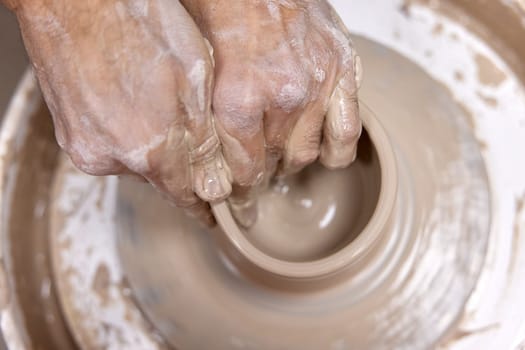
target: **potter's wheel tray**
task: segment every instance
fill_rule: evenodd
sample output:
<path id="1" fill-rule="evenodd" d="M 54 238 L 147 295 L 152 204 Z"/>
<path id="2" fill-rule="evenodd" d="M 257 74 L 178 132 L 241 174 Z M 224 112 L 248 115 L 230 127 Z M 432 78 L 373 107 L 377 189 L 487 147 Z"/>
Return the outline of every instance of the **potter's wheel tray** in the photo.
<path id="1" fill-rule="evenodd" d="M 112 177 L 95 178 L 78 172 L 57 148 L 50 116 L 32 74 L 28 71 L 15 93 L 0 131 L 0 324 L 2 339 L 10 349 L 190 349 L 331 349 L 445 349 L 449 350 L 520 349 L 525 347 L 525 166 L 521 150 L 525 150 L 524 8 L 520 0 L 476 1 L 464 0 L 420 1 L 400 0 L 354 1 L 330 0 L 352 33 L 366 35 L 371 40 L 355 37 L 354 41 L 364 66 L 364 82 L 359 97 L 374 112 L 383 128 L 374 127 L 374 118 L 366 108 L 361 109 L 368 133 L 360 140 L 358 162 L 346 171 L 330 172 L 315 164 L 297 176 L 275 185 L 260 198 L 259 221 L 251 231 L 205 231 L 161 199 L 149 186 Z M 218 206 L 216 213 L 228 226 L 228 208 Z"/>

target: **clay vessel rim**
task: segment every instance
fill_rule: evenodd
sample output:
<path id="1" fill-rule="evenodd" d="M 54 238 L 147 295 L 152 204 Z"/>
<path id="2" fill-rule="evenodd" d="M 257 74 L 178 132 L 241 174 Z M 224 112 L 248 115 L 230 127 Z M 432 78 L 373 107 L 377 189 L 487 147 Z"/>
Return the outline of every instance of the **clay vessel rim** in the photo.
<path id="1" fill-rule="evenodd" d="M 362 101 L 360 107 L 362 122 L 374 146 L 378 156 L 381 172 L 381 186 L 377 205 L 371 218 L 358 237 L 344 247 L 328 256 L 317 260 L 298 262 L 294 262 L 278 259 L 262 251 L 249 241 L 236 223 L 226 202 L 217 203 L 212 205 L 213 212 L 218 223 L 228 240 L 243 257 L 259 268 L 278 276 L 294 279 L 314 279 L 329 275 L 349 266 L 358 261 L 367 254 L 384 233 L 393 209 L 397 193 L 397 171 L 394 152 L 388 136 L 380 123 L 373 113 Z"/>

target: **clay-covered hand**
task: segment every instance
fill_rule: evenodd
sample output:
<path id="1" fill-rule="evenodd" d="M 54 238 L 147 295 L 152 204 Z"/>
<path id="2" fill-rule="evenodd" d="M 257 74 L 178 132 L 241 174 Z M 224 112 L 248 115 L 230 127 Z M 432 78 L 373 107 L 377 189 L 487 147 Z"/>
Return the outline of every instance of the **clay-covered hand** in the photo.
<path id="1" fill-rule="evenodd" d="M 317 159 L 330 168 L 340 168 L 348 166 L 355 159 L 357 142 L 361 132 L 361 124 L 358 114 L 357 90 L 361 72 L 360 60 L 352 46 L 347 30 L 327 0 L 239 0 L 181 0 L 214 48 L 216 82 L 212 104 L 216 120 L 216 128 L 224 148 L 224 156 L 232 171 L 234 183 L 232 206 L 238 218 L 243 218 L 242 224 L 249 225 L 255 218 L 253 188 L 264 178 L 271 177 L 274 173 L 285 174 L 296 172 Z"/>
<path id="2" fill-rule="evenodd" d="M 213 80 L 213 61 L 208 44 L 183 6 L 175 0 L 135 1 L 95 0 L 72 1 L 66 0 L 32 0 L 12 5 L 18 17 L 26 47 L 44 95 L 53 117 L 58 142 L 81 170 L 93 175 L 120 174 L 133 174 L 145 178 L 174 202 L 210 222 L 212 218 L 207 202 L 226 198 L 231 190 L 229 175 L 223 163 L 220 147 L 211 116 L 211 99 Z"/>

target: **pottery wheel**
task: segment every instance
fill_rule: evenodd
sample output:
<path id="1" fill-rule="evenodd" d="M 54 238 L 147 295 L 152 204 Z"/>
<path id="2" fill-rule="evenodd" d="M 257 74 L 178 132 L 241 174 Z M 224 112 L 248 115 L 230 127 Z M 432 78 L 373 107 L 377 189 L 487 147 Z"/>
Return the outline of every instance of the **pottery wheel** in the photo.
<path id="1" fill-rule="evenodd" d="M 147 185 L 116 179 L 95 179 L 76 173 L 65 160 L 55 181 L 54 192 L 57 197 L 75 187 L 77 182 L 90 181 L 89 190 L 68 201 L 55 203 L 51 223 L 51 241 L 55 274 L 63 308 L 76 340 L 87 348 L 106 347 L 110 344 L 141 349 L 172 347 L 179 349 L 420 349 L 432 347 L 449 334 L 461 317 L 466 303 L 475 286 L 486 255 L 490 214 L 488 184 L 479 148 L 467 123 L 468 117 L 446 89 L 406 58 L 372 41 L 359 38 L 355 40 L 367 73 L 359 96 L 375 113 L 386 131 L 394 151 L 398 170 L 397 193 L 392 221 L 384 237 L 382 253 L 340 281 L 317 288 L 287 288 L 248 276 L 237 267 L 235 259 L 223 252 L 217 238 L 220 232 L 207 230 L 167 203 Z M 357 162 L 346 170 L 329 172 L 314 164 L 296 177 L 274 185 L 262 196 L 258 227 L 247 234 L 254 245 L 278 259 L 300 262 L 320 259 L 353 244 L 377 206 L 381 167 L 366 135 L 362 140 Z M 76 253 L 82 259 L 99 259 L 99 265 L 73 261 Z M 92 207 L 105 213 L 94 222 L 91 217 Z M 89 254 L 85 253 L 86 239 L 91 241 Z M 75 222 L 63 219 L 74 212 Z M 81 302 L 73 296 L 87 294 Z"/>

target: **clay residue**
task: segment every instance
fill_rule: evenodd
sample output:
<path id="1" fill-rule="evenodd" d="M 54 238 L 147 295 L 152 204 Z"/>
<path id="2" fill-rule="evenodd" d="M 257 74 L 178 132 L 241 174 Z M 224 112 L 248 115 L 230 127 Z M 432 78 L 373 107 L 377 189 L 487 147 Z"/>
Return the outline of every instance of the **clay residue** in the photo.
<path id="1" fill-rule="evenodd" d="M 498 106 L 498 101 L 496 98 L 489 96 L 482 94 L 484 93 L 478 92 L 477 93 L 477 94 L 482 100 L 485 104 L 489 106 L 494 108 Z"/>
<path id="2" fill-rule="evenodd" d="M 516 350 L 525 350 L 525 339 L 517 346 Z"/>
<path id="3" fill-rule="evenodd" d="M 402 4 L 399 9 L 400 11 L 405 17 L 409 18 L 410 16 L 410 11 L 411 1 L 407 0 L 405 0 Z"/>
<path id="4" fill-rule="evenodd" d="M 432 33 L 434 36 L 438 36 L 438 35 L 442 34 L 443 30 L 443 24 L 441 23 L 436 23 L 432 31 Z"/>
<path id="5" fill-rule="evenodd" d="M 464 113 L 462 114 L 466 117 L 465 119 L 469 126 L 469 129 L 474 131 L 477 129 L 477 125 L 474 117 L 467 106 L 460 102 L 458 102 L 457 105 Z"/>
<path id="6" fill-rule="evenodd" d="M 482 151 L 486 151 L 488 148 L 488 144 L 483 140 L 478 138 L 478 144 L 479 144 Z"/>
<path id="7" fill-rule="evenodd" d="M 103 206 L 104 196 L 106 192 L 106 181 L 103 180 L 103 178 L 98 178 L 98 180 L 100 184 L 98 198 L 96 202 L 96 206 L 98 210 L 103 210 Z"/>
<path id="8" fill-rule="evenodd" d="M 477 65 L 478 70 L 478 74 L 479 80 L 482 84 L 496 87 L 500 85 L 507 78 L 506 74 L 491 61 L 487 57 L 480 54 L 475 54 L 475 61 Z"/>
<path id="9" fill-rule="evenodd" d="M 439 1 L 427 0 L 403 0 L 402 13 L 408 15 L 410 11 L 410 7 L 415 4 L 425 6 L 442 14 L 456 21 L 478 35 L 504 58 L 513 71 L 519 76 L 520 80 L 525 81 L 525 65 L 523 65 L 523 57 L 525 57 L 525 45 L 523 45 L 523 39 L 525 31 L 523 16 L 523 12 L 518 8 L 524 0 L 512 1 L 484 1 L 482 7 L 478 1 L 466 0 L 443 0 Z M 502 23 L 502 18 L 504 18 L 505 23 Z M 506 3 L 512 3 L 511 7 Z M 451 34 L 454 39 L 455 35 Z"/>
<path id="10" fill-rule="evenodd" d="M 64 250 L 68 250 L 71 246 L 72 242 L 70 237 L 65 237 L 67 238 L 62 239 L 59 244 L 59 247 Z"/>
<path id="11" fill-rule="evenodd" d="M 100 263 L 98 267 L 94 276 L 92 286 L 93 291 L 99 296 L 101 300 L 103 305 L 107 304 L 109 300 L 108 290 L 110 283 L 110 277 L 108 267 L 104 263 Z"/>
<path id="12" fill-rule="evenodd" d="M 458 81 L 460 82 L 464 81 L 464 76 L 462 72 L 456 71 L 454 74 L 454 78 Z"/>
<path id="13" fill-rule="evenodd" d="M 484 327 L 472 330 L 465 330 L 460 328 L 444 343 L 437 348 L 441 350 L 447 349 L 453 345 L 453 344 L 471 336 L 491 331 L 500 327 L 500 324 L 491 324 Z"/>
<path id="14" fill-rule="evenodd" d="M 401 35 L 398 29 L 396 29 L 395 31 L 394 29 L 393 36 L 396 40 L 397 40 L 401 39 Z"/>
<path id="15" fill-rule="evenodd" d="M 518 254 L 521 228 L 521 218 L 524 213 L 525 215 L 525 193 L 524 195 L 516 199 L 516 212 L 514 222 L 512 242 L 512 249 L 508 270 L 509 275 L 513 272 L 516 265 Z"/>
<path id="16" fill-rule="evenodd" d="M 4 267 L 4 263 L 3 259 L 0 258 L 0 309 L 4 309 L 8 305 L 9 301 L 9 285 L 8 285 L 6 272 Z"/>

